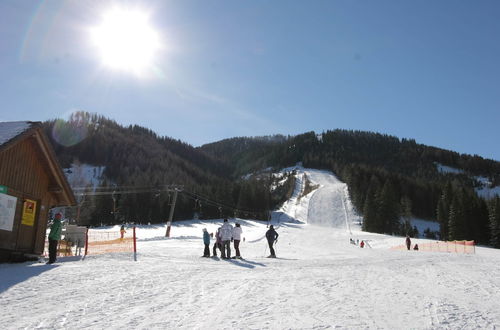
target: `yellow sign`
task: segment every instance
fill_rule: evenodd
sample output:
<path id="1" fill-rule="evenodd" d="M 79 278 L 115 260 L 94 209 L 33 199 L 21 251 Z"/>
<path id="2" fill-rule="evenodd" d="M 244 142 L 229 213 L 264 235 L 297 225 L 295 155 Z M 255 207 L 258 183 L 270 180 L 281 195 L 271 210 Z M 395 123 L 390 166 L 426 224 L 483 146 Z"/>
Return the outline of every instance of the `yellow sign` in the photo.
<path id="1" fill-rule="evenodd" d="M 22 219 L 21 223 L 24 225 L 32 226 L 34 225 L 36 208 L 36 203 L 38 202 L 31 200 L 27 199 L 24 201 L 23 208 Z"/>

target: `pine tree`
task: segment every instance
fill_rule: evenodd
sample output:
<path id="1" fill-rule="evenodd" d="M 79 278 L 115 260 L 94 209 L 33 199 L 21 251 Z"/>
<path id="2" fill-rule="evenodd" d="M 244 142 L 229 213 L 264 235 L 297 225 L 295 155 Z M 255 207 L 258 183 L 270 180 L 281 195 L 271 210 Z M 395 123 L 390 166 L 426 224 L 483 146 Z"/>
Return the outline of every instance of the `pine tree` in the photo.
<path id="1" fill-rule="evenodd" d="M 452 185 L 448 182 L 443 190 L 440 198 L 438 202 L 437 211 L 437 220 L 440 225 L 440 240 L 448 240 L 449 230 L 449 219 L 452 194 Z"/>
<path id="2" fill-rule="evenodd" d="M 372 176 L 368 190 L 366 196 L 363 211 L 363 230 L 373 232 L 382 232 L 383 229 L 380 223 L 380 218 L 378 212 L 378 206 L 377 202 L 380 189 L 380 182 L 376 176 Z"/>
<path id="3" fill-rule="evenodd" d="M 463 193 L 459 192 L 455 194 L 450 207 L 449 219 L 448 223 L 449 229 L 449 235 L 448 233 L 449 240 L 464 240 L 466 235 L 465 230 L 465 225 L 466 221 L 463 200 Z"/>
<path id="4" fill-rule="evenodd" d="M 490 233 L 490 244 L 496 248 L 500 248 L 500 197 L 497 196 L 489 202 L 489 213 Z"/>
<path id="5" fill-rule="evenodd" d="M 469 197 L 472 201 L 471 208 L 467 216 L 468 217 L 467 222 L 469 226 L 473 236 L 471 237 L 467 237 L 467 239 L 474 239 L 477 243 L 484 244 L 488 244 L 490 240 L 489 219 L 488 211 L 488 207 L 486 201 L 478 196 L 474 191 L 471 191 L 471 196 Z"/>
<path id="6" fill-rule="evenodd" d="M 384 184 L 378 199 L 378 216 L 381 222 L 381 232 L 392 234 L 398 232 L 399 216 L 400 212 L 399 197 L 397 193 L 394 185 L 389 178 Z"/>
<path id="7" fill-rule="evenodd" d="M 411 200 L 407 197 L 406 196 L 402 198 L 401 203 L 401 218 L 402 222 L 400 226 L 400 232 L 399 230 L 400 235 L 404 236 L 409 235 L 412 230 L 411 221 L 412 214 L 411 209 Z"/>

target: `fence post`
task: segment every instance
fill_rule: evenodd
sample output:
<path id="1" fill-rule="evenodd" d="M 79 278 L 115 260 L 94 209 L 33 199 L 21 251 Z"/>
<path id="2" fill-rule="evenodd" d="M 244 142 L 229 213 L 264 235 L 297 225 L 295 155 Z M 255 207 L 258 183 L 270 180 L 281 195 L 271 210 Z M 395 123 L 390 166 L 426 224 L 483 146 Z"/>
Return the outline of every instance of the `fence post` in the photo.
<path id="1" fill-rule="evenodd" d="M 88 234 L 89 228 L 86 229 L 85 240 L 85 250 L 84 255 L 82 259 L 83 260 L 84 260 L 88 252 Z"/>
<path id="2" fill-rule="evenodd" d="M 133 230 L 133 238 L 134 254 L 134 261 L 137 261 L 137 257 L 136 240 L 136 228 L 134 225 Z"/>
<path id="3" fill-rule="evenodd" d="M 172 204 L 170 209 L 169 216 L 167 223 L 167 228 L 165 237 L 170 237 L 170 233 L 171 225 L 175 208 L 178 191 L 177 188 L 174 190 L 174 194 Z"/>

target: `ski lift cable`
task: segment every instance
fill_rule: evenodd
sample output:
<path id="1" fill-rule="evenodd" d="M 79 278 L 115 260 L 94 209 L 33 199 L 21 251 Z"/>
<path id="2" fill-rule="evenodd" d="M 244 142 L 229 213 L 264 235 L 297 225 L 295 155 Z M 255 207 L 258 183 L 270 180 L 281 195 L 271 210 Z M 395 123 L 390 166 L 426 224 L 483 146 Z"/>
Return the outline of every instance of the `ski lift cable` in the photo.
<path id="1" fill-rule="evenodd" d="M 216 207 L 222 207 L 229 210 L 248 214 L 257 215 L 263 211 L 261 210 L 243 210 L 231 205 L 226 204 L 212 200 L 199 194 L 183 190 L 182 193 L 188 197 L 192 199 L 195 199 L 202 200 L 207 204 Z"/>
<path id="2" fill-rule="evenodd" d="M 170 189 L 172 190 L 177 188 L 178 189 L 182 189 L 182 186 L 173 184 L 172 184 L 167 185 L 145 186 L 125 186 L 115 185 L 103 187 L 72 187 L 73 192 L 74 191 L 86 191 L 90 189 L 94 191 L 101 190 L 107 191 L 112 190 L 123 190 L 121 189 L 135 190 L 139 189 L 140 190 L 151 190 Z"/>
<path id="3" fill-rule="evenodd" d="M 224 208 L 234 212 L 256 215 L 263 212 L 258 210 L 243 210 L 231 205 L 212 200 L 199 194 L 182 189 L 182 186 L 176 185 L 165 185 L 152 187 L 152 186 L 117 186 L 101 187 L 96 187 L 94 191 L 88 191 L 90 187 L 76 187 L 72 188 L 74 192 L 75 196 L 93 196 L 110 195 L 114 196 L 124 194 L 154 193 L 167 192 L 177 191 L 183 193 L 188 197 L 196 201 L 201 205 L 202 200 L 207 205 L 209 205 L 220 208 Z"/>
<path id="4" fill-rule="evenodd" d="M 219 202 L 211 200 L 203 196 L 193 193 L 185 191 L 181 191 L 188 197 L 194 200 L 199 200 L 200 202 L 202 201 L 206 204 L 217 207 L 223 207 L 227 209 L 238 210 L 240 210 L 231 205 L 226 204 Z M 248 211 L 251 212 L 255 212 L 253 211 Z"/>
<path id="5" fill-rule="evenodd" d="M 157 194 L 163 191 L 168 191 L 168 192 L 177 190 L 178 191 L 183 190 L 177 186 L 164 186 L 163 188 L 153 187 L 134 187 L 137 189 L 123 189 L 123 187 L 109 187 L 108 189 L 99 191 L 80 191 L 73 189 L 75 196 L 94 195 L 118 195 L 122 194 L 145 193 L 155 193 Z"/>

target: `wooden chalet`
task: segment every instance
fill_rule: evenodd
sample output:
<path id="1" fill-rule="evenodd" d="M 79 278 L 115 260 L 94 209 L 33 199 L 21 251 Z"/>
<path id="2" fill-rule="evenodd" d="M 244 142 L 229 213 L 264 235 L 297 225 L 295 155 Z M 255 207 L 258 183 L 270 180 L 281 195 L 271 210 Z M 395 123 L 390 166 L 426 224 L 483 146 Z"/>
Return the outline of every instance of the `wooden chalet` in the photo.
<path id="1" fill-rule="evenodd" d="M 49 209 L 58 206 L 72 206 L 76 204 L 74 195 L 59 164 L 51 145 L 39 122 L 0 122 L 0 261 L 21 260 L 28 255 L 41 255 L 44 249 Z"/>

